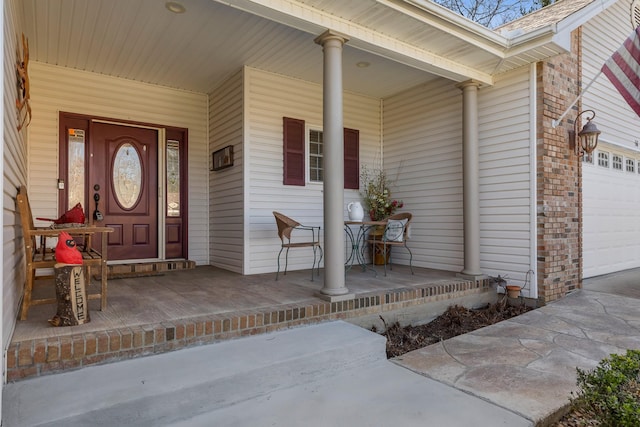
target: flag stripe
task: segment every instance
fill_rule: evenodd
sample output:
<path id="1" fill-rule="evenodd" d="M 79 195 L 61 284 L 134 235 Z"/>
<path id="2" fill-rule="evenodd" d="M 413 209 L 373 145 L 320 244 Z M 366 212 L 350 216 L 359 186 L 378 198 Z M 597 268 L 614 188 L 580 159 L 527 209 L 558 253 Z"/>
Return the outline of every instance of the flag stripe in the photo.
<path id="1" fill-rule="evenodd" d="M 639 76 L 640 66 L 639 62 L 640 58 L 640 38 L 636 37 L 634 40 L 628 39 L 627 40 L 624 45 L 624 49 L 621 49 L 614 54 L 611 59 L 615 61 L 627 77 L 636 87 L 640 87 L 640 74 Z"/>
<path id="2" fill-rule="evenodd" d="M 602 68 L 602 72 L 606 75 L 637 115 L 640 116 L 640 26 L 634 32 L 624 43 L 605 63 Z"/>

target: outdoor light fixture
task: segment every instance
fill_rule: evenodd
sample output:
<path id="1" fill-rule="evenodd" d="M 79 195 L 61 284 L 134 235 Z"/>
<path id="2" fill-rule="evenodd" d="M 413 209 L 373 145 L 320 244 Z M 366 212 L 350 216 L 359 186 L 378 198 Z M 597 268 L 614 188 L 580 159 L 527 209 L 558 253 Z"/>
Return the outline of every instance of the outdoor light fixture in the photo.
<path id="1" fill-rule="evenodd" d="M 593 152 L 597 146 L 599 134 L 601 133 L 592 121 L 596 115 L 593 110 L 583 110 L 576 118 L 574 124 L 574 130 L 570 132 L 570 143 L 576 154 L 580 156 L 584 155 L 585 153 L 589 154 Z M 591 117 L 587 119 L 587 123 L 583 126 L 582 130 L 578 133 L 578 125 L 580 116 L 585 113 L 592 113 Z"/>

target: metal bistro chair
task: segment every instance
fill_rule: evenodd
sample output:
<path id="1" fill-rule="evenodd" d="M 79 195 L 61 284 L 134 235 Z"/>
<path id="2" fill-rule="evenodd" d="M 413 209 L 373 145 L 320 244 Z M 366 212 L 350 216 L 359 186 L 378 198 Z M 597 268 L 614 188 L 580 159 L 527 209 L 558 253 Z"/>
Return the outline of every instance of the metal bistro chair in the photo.
<path id="1" fill-rule="evenodd" d="M 288 263 L 288 253 L 290 248 L 295 248 L 312 247 L 314 258 L 311 273 L 311 281 L 313 281 L 314 269 L 317 268 L 317 273 L 319 277 L 319 267 L 323 256 L 323 252 L 319 242 L 320 232 L 320 226 L 306 226 L 278 212 L 273 211 L 278 229 L 278 235 L 281 241 L 281 248 L 278 257 L 278 268 L 276 280 L 278 280 L 280 268 L 280 257 L 283 250 L 286 249 L 285 256 L 285 263 L 284 274 L 286 275 Z M 294 230 L 311 231 L 311 240 L 299 241 L 291 242 L 292 233 Z M 318 250 L 320 257 L 317 262 L 316 268 L 316 260 Z"/>
<path id="2" fill-rule="evenodd" d="M 372 239 L 368 239 L 367 243 L 374 246 L 378 245 L 382 245 L 382 257 L 384 261 L 384 265 L 385 277 L 387 273 L 387 253 L 389 253 L 389 262 L 390 268 L 392 271 L 392 263 L 391 248 L 394 246 L 401 246 L 408 250 L 410 257 L 409 264 L 412 275 L 414 273 L 412 263 L 412 253 L 407 245 L 409 227 L 412 217 L 412 213 L 399 213 L 388 217 L 384 232 L 380 240 Z"/>

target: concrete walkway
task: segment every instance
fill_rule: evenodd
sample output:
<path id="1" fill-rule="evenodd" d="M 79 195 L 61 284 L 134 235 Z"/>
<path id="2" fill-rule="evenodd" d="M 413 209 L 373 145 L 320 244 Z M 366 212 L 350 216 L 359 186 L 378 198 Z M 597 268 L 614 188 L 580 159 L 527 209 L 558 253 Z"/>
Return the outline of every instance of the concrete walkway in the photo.
<path id="1" fill-rule="evenodd" d="M 511 319 L 404 355 L 393 361 L 398 365 L 509 410 L 537 424 L 553 421 L 568 403 L 571 391 L 576 389 L 576 367 L 591 369 L 612 353 L 624 353 L 628 349 L 640 349 L 640 269 L 585 281 L 584 290 L 577 291 L 556 302 Z"/>
<path id="2" fill-rule="evenodd" d="M 3 389 L 3 426 L 200 426 L 453 426 L 533 426 L 550 420 L 567 404 L 571 390 L 575 389 L 575 367 L 591 368 L 611 353 L 623 353 L 629 348 L 640 348 L 640 269 L 587 281 L 584 288 L 559 301 L 510 320 L 409 353 L 389 362 L 384 357 L 384 337 L 344 322 L 334 322 L 298 328 L 105 365 L 8 384 Z"/>

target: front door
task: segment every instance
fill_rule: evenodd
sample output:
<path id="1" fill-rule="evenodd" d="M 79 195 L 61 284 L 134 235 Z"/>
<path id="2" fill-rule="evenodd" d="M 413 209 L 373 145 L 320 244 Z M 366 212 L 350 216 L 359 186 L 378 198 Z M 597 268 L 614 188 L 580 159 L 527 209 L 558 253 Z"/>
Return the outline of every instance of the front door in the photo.
<path id="1" fill-rule="evenodd" d="M 59 215 L 81 202 L 88 220 L 97 225 L 113 227 L 114 231 L 108 235 L 108 260 L 173 259 L 184 259 L 188 253 L 187 242 L 187 129 L 148 124 L 128 124 L 71 113 L 61 112 L 59 126 L 60 138 Z"/>
<path id="2" fill-rule="evenodd" d="M 113 228 L 114 232 L 109 234 L 108 257 L 112 260 L 158 258 L 158 130 L 107 123 L 93 122 L 91 128 L 91 139 L 89 144 L 91 168 L 89 174 L 89 203 L 93 203 L 88 212 L 103 225 Z"/>

